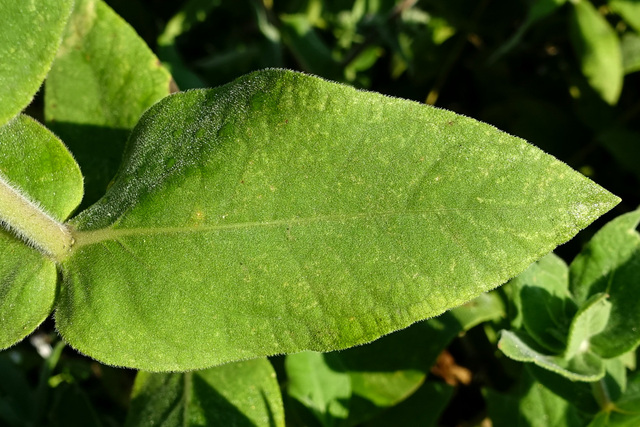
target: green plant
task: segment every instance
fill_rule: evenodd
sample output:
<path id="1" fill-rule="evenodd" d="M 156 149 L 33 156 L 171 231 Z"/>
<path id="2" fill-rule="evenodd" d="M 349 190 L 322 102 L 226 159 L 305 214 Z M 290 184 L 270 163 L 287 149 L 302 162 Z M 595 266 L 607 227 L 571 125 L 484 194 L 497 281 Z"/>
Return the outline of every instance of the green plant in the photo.
<path id="1" fill-rule="evenodd" d="M 2 230 L 1 349 L 22 341 L 55 310 L 56 329 L 73 348 L 104 363 L 152 371 L 186 371 L 237 362 L 196 372 L 137 375 L 128 425 L 227 423 L 239 419 L 246 423 L 282 425 L 284 416 L 274 370 L 265 356 L 289 354 L 281 367 L 289 376 L 288 395 L 299 404 L 298 417 L 327 425 L 364 422 L 385 409 L 397 409 L 411 398 L 436 395 L 433 414 L 445 407 L 448 388 L 425 381 L 427 370 L 455 335 L 485 321 L 499 319 L 504 300 L 480 294 L 504 283 L 619 203 L 619 199 L 539 149 L 488 125 L 448 111 L 367 92 L 295 72 L 276 69 L 254 72 L 218 88 L 169 94 L 173 86 L 169 73 L 129 26 L 100 0 L 80 0 L 48 6 L 35 1 L 27 13 L 21 5 L 0 1 L 5 26 L 38 27 L 37 33 L 13 32 L 2 49 L 26 54 L 12 57 L 0 75 L 3 116 L 0 131 L 0 218 L 6 227 Z M 631 291 L 617 293 L 600 285 L 573 283 L 571 299 L 560 279 L 534 292 L 556 292 L 564 298 L 549 316 L 528 317 L 528 305 L 542 300 L 522 296 L 527 278 L 548 265 L 562 276 L 561 262 L 548 255 L 508 285 L 523 320 L 513 319 L 499 341 L 504 353 L 520 361 L 533 361 L 570 378 L 602 385 L 605 372 L 620 372 L 621 356 L 637 347 L 639 336 L 629 332 Z M 45 77 L 45 126 L 21 113 Z M 329 351 L 358 346 L 477 298 L 476 302 L 381 339 L 371 345 L 323 355 L 302 350 Z M 620 394 L 589 410 L 600 418 L 628 400 L 619 380 Z M 433 345 L 410 345 L 412 336 L 435 336 Z M 392 345 L 408 347 L 402 355 L 380 357 Z M 301 29 L 293 15 L 282 21 L 291 31 Z M 35 411 L 29 421 L 37 424 L 47 416 Z M 578 269 L 589 270 L 583 256 L 575 261 Z M 52 131 L 68 143 L 78 163 Z M 526 381 L 545 383 L 534 372 Z M 43 379 L 57 363 L 60 347 Z M 24 72 L 25 60 L 34 67 Z"/>

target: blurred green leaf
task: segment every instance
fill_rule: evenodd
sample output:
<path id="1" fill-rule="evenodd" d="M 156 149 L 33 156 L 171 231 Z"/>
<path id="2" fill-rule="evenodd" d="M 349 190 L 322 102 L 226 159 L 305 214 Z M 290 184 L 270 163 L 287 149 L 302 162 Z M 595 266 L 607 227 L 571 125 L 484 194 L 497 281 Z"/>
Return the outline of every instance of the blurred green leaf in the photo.
<path id="1" fill-rule="evenodd" d="M 603 387 L 606 394 L 606 399 L 609 401 L 617 401 L 626 390 L 627 386 L 627 369 L 621 357 L 610 359 L 604 359 L 606 372 L 605 376 L 601 381 L 601 387 Z M 605 404 L 601 406 L 606 406 L 606 402 L 602 402 Z"/>
<path id="2" fill-rule="evenodd" d="M 632 130 L 627 128 L 613 127 L 602 133 L 597 136 L 597 141 L 604 146 L 615 159 L 618 165 L 630 172 L 634 174 L 640 179 L 640 164 L 637 160 L 640 156 L 640 132 Z"/>
<path id="3" fill-rule="evenodd" d="M 295 15 L 280 15 L 281 29 L 284 42 L 291 51 L 300 65 L 302 70 L 334 80 L 340 80 L 342 76 L 337 62 L 333 59 L 331 50 L 318 35 L 306 15 L 297 14 Z"/>
<path id="4" fill-rule="evenodd" d="M 41 365 L 39 375 L 38 384 L 35 390 L 33 406 L 32 418 L 36 421 L 32 424 L 39 425 L 46 419 L 49 414 L 49 405 L 51 398 L 51 380 L 53 372 L 59 362 L 63 350 L 65 346 L 64 342 L 60 341 L 53 347 L 51 352 Z M 57 398 L 61 397 L 58 393 Z M 76 391 L 77 395 L 80 391 Z"/>
<path id="5" fill-rule="evenodd" d="M 609 401 L 606 408 L 598 414 L 596 418 L 589 425 L 589 427 L 637 427 L 640 422 L 640 372 L 636 372 L 631 375 L 628 387 L 623 395 L 612 405 Z"/>
<path id="6" fill-rule="evenodd" d="M 184 90 L 192 88 L 205 87 L 206 85 L 199 76 L 192 72 L 184 63 L 176 45 L 176 40 L 178 36 L 190 30 L 193 26 L 203 22 L 211 11 L 216 7 L 220 5 L 221 0 L 189 0 L 183 4 L 181 8 L 166 24 L 163 31 L 158 38 L 157 45 L 158 56 L 168 70 L 172 75 L 180 89 Z"/>
<path id="7" fill-rule="evenodd" d="M 386 427 L 391 426 L 414 427 L 434 427 L 438 425 L 438 421 L 454 393 L 455 388 L 442 383 L 428 381 L 422 384 L 419 389 L 405 400 L 396 405 L 391 407 L 374 418 L 362 424 L 365 427 Z"/>
<path id="8" fill-rule="evenodd" d="M 605 329 L 591 339 L 591 349 L 606 358 L 616 357 L 638 346 L 640 342 L 640 312 L 637 308 L 640 280 L 640 236 L 635 229 L 640 221 L 640 211 L 635 211 L 620 216 L 607 224 L 595 235 L 571 264 L 571 288 L 578 301 L 583 301 L 598 293 L 607 293 L 612 307 L 608 323 Z"/>
<path id="9" fill-rule="evenodd" d="M 552 13 L 566 2 L 566 0 L 533 0 L 530 5 L 527 15 L 524 21 L 513 36 L 498 48 L 492 55 L 489 60 L 490 64 L 506 54 L 518 45 L 524 35 L 532 25 L 546 17 Z"/>
<path id="10" fill-rule="evenodd" d="M 383 54 L 383 49 L 377 46 L 369 46 L 362 51 L 359 55 L 344 68 L 345 77 L 348 81 L 352 81 L 356 80 L 358 73 L 367 70 L 372 67 Z"/>
<path id="11" fill-rule="evenodd" d="M 205 370 L 182 373 L 168 373 L 158 374 L 139 371 L 133 388 L 131 406 L 125 425 L 133 427 L 233 426 L 244 427 L 265 426 L 284 427 L 284 415 L 280 391 L 273 368 L 267 359 L 256 359 L 232 363 Z"/>
<path id="12" fill-rule="evenodd" d="M 24 426 L 32 419 L 33 407 L 32 409 L 33 398 L 33 394 L 26 377 L 18 365 L 11 360 L 7 351 L 0 354 L 0 382 L 0 425 L 17 426 Z"/>
<path id="13" fill-rule="evenodd" d="M 101 0 L 77 0 L 66 30 L 64 38 L 45 84 L 45 115 L 48 126 L 66 142 L 77 159 L 85 177 L 86 193 L 83 206 L 91 204 L 104 194 L 120 163 L 124 146 L 130 130 L 137 122 L 143 112 L 158 100 L 169 94 L 171 77 L 136 32 Z"/>
<path id="14" fill-rule="evenodd" d="M 532 374 L 535 379 L 545 387 L 568 402 L 579 410 L 587 414 L 595 415 L 601 409 L 593 394 L 593 387 L 594 383 L 590 383 L 571 380 L 564 376 L 543 368 L 528 363 L 526 370 Z"/>
<path id="15" fill-rule="evenodd" d="M 0 29 L 0 57 L 2 61 L 0 67 L 0 127 L 22 111 L 31 101 L 41 85 L 50 67 L 61 40 L 62 34 L 74 0 L 60 0 L 53 2 L 45 0 L 33 0 L 27 3 L 13 0 L 0 0 Z"/>
<path id="16" fill-rule="evenodd" d="M 615 408 L 612 412 L 609 422 L 610 426 L 620 427 L 624 426 L 626 427 L 637 426 L 640 421 L 640 371 L 636 371 L 629 376 L 626 389 L 622 395 L 615 403 Z"/>
<path id="17" fill-rule="evenodd" d="M 571 40 L 582 68 L 582 72 L 593 89 L 600 94 L 603 100 L 610 104 L 616 104 L 621 93 L 623 82 L 622 54 L 619 40 L 616 32 L 588 0 L 580 0 L 571 2 L 572 6 L 570 18 L 570 32 Z"/>
<path id="18" fill-rule="evenodd" d="M 609 419 L 610 413 L 608 412 L 601 412 L 596 415 L 588 425 L 587 427 L 605 427 L 609 426 Z"/>
<path id="19" fill-rule="evenodd" d="M 375 417 L 384 410 L 410 397 L 421 385 L 440 354 L 461 330 L 461 325 L 456 316 L 448 312 L 436 318 L 417 323 L 405 329 L 383 337 L 371 343 L 334 353 L 350 376 L 352 395 L 350 405 L 348 424 L 355 425 Z"/>
<path id="20" fill-rule="evenodd" d="M 589 352 L 583 352 L 568 360 L 561 357 L 542 353 L 528 337 L 522 333 L 518 333 L 506 330 L 502 330 L 498 344 L 499 349 L 512 359 L 522 362 L 529 362 L 563 376 L 573 381 L 581 381 L 590 382 L 597 381 L 605 375 L 605 370 L 602 360 L 597 356 Z"/>
<path id="21" fill-rule="evenodd" d="M 80 202 L 83 192 L 82 177 L 78 166 L 65 146 L 50 131 L 28 116 L 20 115 L 0 128 L 0 178 L 12 187 L 20 189 L 22 195 L 35 202 L 56 220 L 63 221 L 70 215 Z M 0 227 L 0 322 L 0 349 L 6 348 L 18 342 L 28 335 L 51 313 L 56 295 L 57 272 L 54 261 L 4 228 Z"/>
<path id="22" fill-rule="evenodd" d="M 438 356 L 461 329 L 458 321 L 448 313 L 437 318 L 415 324 L 406 329 L 384 337 L 366 345 L 324 355 L 313 353 L 313 362 L 300 365 L 299 361 L 307 359 L 298 354 L 287 356 L 289 368 L 289 359 L 298 361 L 294 367 L 299 368 L 292 372 L 288 370 L 288 375 L 296 375 L 295 384 L 304 386 L 294 397 L 314 412 L 316 417 L 324 425 L 360 425 L 373 426 L 391 424 L 407 426 L 416 425 L 433 425 L 451 395 L 452 389 L 444 385 L 429 383 L 423 384 L 427 374 Z M 337 415 L 331 415 L 330 406 L 335 404 Z M 320 369 L 314 368 L 316 363 L 322 364 Z M 319 403 L 312 399 L 326 399 Z M 348 411 L 348 420 L 343 418 Z"/>
<path id="23" fill-rule="evenodd" d="M 47 425 L 53 427 L 101 427 L 102 425 L 87 395 L 78 384 L 73 384 L 63 383 L 54 390 L 52 406 L 49 415 Z"/>
<path id="24" fill-rule="evenodd" d="M 635 31 L 640 32 L 640 2 L 637 0 L 609 0 L 608 2 L 610 7 L 613 11 L 621 16 L 629 25 L 635 29 Z"/>
<path id="25" fill-rule="evenodd" d="M 623 69 L 625 74 L 628 74 L 640 71 L 640 35 L 630 32 L 624 34 L 621 41 L 621 45 L 623 61 Z"/>
<path id="26" fill-rule="evenodd" d="M 351 381 L 349 375 L 341 364 L 339 356 L 331 353 L 327 354 L 312 352 L 303 352 L 286 356 L 285 364 L 287 375 L 289 380 L 287 389 L 289 396 L 295 399 L 311 411 L 323 426 L 327 427 L 339 425 L 341 421 L 345 421 L 349 414 L 349 403 L 351 396 Z"/>

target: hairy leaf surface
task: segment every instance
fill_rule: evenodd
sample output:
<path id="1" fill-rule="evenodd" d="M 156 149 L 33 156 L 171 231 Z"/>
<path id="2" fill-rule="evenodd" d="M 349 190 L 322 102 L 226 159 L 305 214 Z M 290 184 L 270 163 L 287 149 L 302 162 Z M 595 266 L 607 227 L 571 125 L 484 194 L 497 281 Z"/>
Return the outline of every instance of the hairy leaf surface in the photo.
<path id="1" fill-rule="evenodd" d="M 20 189 L 22 194 L 33 201 L 38 201 L 39 206 L 57 220 L 62 222 L 74 210 L 82 197 L 82 179 L 79 168 L 65 147 L 52 133 L 29 117 L 21 115 L 0 128 L 0 174 L 11 185 Z M 56 268 L 54 262 L 0 226 L 0 349 L 11 346 L 29 334 L 50 314 L 54 302 L 56 287 Z"/>
<path id="2" fill-rule="evenodd" d="M 224 87 L 174 94 L 152 107 L 134 130 L 121 169 L 106 196 L 72 221 L 77 241 L 72 255 L 62 263 L 65 280 L 56 317 L 59 330 L 74 347 L 104 362 L 153 370 L 192 369 L 249 357 L 306 350 L 327 351 L 367 342 L 463 303 L 508 280 L 615 205 L 619 199 L 539 149 L 483 123 L 439 109 L 369 93 L 289 71 L 269 70 L 248 75 Z"/>
<path id="3" fill-rule="evenodd" d="M 43 0 L 18 1 L 12 0 L 0 0 L 0 47 L 0 125 L 3 125 L 25 108 L 30 102 L 42 83 L 50 67 L 61 40 L 62 34 L 74 0 L 58 0 L 54 2 Z"/>

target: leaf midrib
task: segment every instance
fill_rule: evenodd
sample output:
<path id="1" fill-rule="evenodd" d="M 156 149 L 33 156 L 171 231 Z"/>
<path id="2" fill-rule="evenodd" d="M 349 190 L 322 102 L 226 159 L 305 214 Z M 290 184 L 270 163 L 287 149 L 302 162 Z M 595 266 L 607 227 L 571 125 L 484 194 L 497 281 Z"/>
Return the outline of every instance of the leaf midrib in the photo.
<path id="1" fill-rule="evenodd" d="M 423 210 L 398 212 L 394 211 L 352 214 L 319 215 L 311 217 L 297 217 L 264 221 L 251 221 L 225 224 L 205 225 L 195 224 L 191 226 L 173 227 L 147 227 L 125 228 L 107 228 L 85 231 L 71 230 L 74 238 L 73 250 L 86 246 L 130 236 L 149 236 L 166 234 L 210 232 L 238 229 L 244 229 L 264 227 L 273 227 L 287 225 L 305 225 L 320 222 L 335 223 L 353 221 L 365 219 L 375 219 L 396 216 L 422 216 L 431 213 L 437 214 L 443 212 L 468 211 L 507 210 L 518 208 L 514 206 L 508 206 L 492 207 L 487 206 L 483 207 L 461 208 L 432 208 Z"/>

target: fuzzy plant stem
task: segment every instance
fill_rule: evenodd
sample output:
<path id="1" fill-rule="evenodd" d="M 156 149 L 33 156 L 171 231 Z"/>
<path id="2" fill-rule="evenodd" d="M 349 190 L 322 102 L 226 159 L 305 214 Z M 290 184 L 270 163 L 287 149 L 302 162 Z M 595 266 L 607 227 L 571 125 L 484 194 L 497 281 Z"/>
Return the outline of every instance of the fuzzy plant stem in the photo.
<path id="1" fill-rule="evenodd" d="M 47 255 L 57 260 L 61 260 L 67 256 L 73 244 L 73 238 L 67 227 L 52 217 L 36 204 L 25 197 L 0 175 L 0 221 L 10 230 L 14 232 L 21 238 Z"/>

